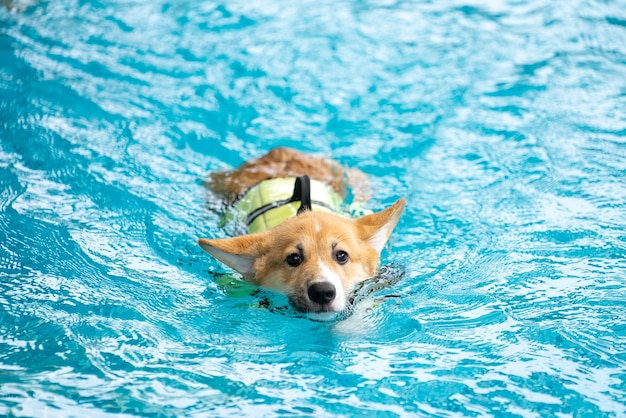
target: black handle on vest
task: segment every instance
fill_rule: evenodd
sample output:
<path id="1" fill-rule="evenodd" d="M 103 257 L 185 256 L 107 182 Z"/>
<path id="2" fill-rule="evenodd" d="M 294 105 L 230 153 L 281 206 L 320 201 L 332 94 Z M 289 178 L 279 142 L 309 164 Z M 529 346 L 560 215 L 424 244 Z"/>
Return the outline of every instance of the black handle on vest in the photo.
<path id="1" fill-rule="evenodd" d="M 299 215 L 305 211 L 312 210 L 311 201 L 311 191 L 310 180 L 309 176 L 305 175 L 296 178 L 294 186 L 294 191 L 290 201 L 292 202 L 299 201 L 301 202 L 301 205 L 296 214 Z"/>

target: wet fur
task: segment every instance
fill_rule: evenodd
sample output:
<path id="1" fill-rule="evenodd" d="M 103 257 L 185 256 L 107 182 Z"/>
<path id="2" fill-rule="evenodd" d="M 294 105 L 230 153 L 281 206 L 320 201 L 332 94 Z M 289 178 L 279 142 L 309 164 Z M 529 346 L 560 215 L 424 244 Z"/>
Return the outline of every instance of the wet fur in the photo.
<path id="1" fill-rule="evenodd" d="M 272 150 L 262 157 L 246 162 L 234 170 L 211 173 L 205 185 L 214 192 L 222 196 L 228 203 L 232 203 L 249 189 L 264 180 L 281 177 L 295 177 L 306 175 L 313 179 L 327 184 L 336 192 L 345 198 L 349 186 L 356 201 L 366 201 L 370 199 L 371 193 L 367 176 L 358 169 L 350 168 L 345 168 L 333 161 L 325 158 L 305 154 L 289 148 L 281 147 Z"/>

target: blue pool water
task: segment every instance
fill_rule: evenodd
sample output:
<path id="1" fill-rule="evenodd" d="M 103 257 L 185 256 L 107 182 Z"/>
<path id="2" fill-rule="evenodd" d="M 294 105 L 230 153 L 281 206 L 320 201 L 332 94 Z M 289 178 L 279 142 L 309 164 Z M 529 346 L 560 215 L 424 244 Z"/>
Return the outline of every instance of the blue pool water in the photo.
<path id="1" fill-rule="evenodd" d="M 622 1 L 576 0 L 569 2 L 460 0 L 438 1 L 200 1 L 136 0 L 68 1 L 4 0 L 0 6 L 0 416 L 62 416 L 518 416 L 531 417 L 626 416 L 626 4 Z M 402 266 L 406 277 L 381 293 L 401 297 L 360 301 L 358 312 L 344 320 L 322 323 L 258 305 L 268 294 L 235 297 L 217 285 L 216 274 L 226 271 L 197 247 L 196 238 L 225 236 L 202 182 L 207 172 L 235 166 L 276 146 L 288 146 L 326 155 L 369 173 L 376 193 L 369 207 L 378 210 L 404 195 L 409 202 L 382 263 Z"/>

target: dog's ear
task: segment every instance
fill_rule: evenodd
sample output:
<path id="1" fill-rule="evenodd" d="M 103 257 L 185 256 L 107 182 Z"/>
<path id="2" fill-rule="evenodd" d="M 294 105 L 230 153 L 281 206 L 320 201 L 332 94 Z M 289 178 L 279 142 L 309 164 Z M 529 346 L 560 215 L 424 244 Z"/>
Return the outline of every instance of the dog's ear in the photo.
<path id="1" fill-rule="evenodd" d="M 361 239 L 365 241 L 380 254 L 391 234 L 398 221 L 405 206 L 405 199 L 401 198 L 393 205 L 380 212 L 364 216 L 355 221 L 358 227 Z"/>
<path id="2" fill-rule="evenodd" d="M 260 248 L 263 241 L 262 234 L 252 234 L 233 238 L 221 239 L 210 239 L 202 238 L 198 240 L 199 245 L 207 252 L 215 258 L 243 275 L 246 280 L 253 280 L 256 272 L 254 265 L 261 252 Z"/>

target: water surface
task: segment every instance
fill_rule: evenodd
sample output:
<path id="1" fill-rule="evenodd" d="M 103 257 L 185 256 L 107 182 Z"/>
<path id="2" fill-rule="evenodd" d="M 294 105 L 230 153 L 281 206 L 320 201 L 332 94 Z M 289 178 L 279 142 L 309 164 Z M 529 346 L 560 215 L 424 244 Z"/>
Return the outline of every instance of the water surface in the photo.
<path id="1" fill-rule="evenodd" d="M 302 1 L 67 1 L 60 2 L 4 1 L 0 11 L 0 414 L 20 416 L 523 416 L 626 416 L 626 144 L 626 23 L 624 2 L 586 1 Z M 330 156 L 369 173 L 376 192 L 370 208 L 379 210 L 404 195 L 409 202 L 382 262 L 401 264 L 407 273 L 402 281 L 380 294 L 397 294 L 343 321 L 322 323 L 258 305 L 267 294 L 234 297 L 218 286 L 215 275 L 225 270 L 197 247 L 196 238 L 225 236 L 201 183 L 208 172 L 238 165 L 279 145 Z"/>

